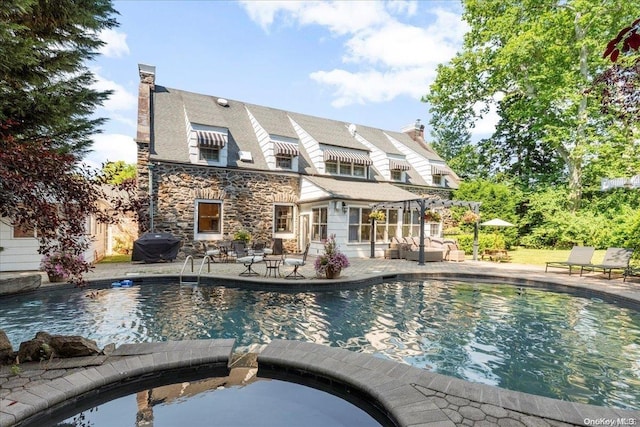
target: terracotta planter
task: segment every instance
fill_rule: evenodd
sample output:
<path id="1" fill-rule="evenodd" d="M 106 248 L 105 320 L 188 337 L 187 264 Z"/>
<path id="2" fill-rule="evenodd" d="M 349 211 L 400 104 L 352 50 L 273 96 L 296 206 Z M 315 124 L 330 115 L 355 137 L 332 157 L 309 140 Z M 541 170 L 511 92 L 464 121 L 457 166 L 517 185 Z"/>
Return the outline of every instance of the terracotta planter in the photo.
<path id="1" fill-rule="evenodd" d="M 341 269 L 336 269 L 336 270 L 328 268 L 327 267 L 325 274 L 327 279 L 334 279 L 339 277 L 341 272 Z"/>
<path id="2" fill-rule="evenodd" d="M 48 275 L 49 282 L 54 283 L 56 283 L 64 281 L 64 280 L 63 276 L 58 275 L 50 273 L 47 273 Z"/>

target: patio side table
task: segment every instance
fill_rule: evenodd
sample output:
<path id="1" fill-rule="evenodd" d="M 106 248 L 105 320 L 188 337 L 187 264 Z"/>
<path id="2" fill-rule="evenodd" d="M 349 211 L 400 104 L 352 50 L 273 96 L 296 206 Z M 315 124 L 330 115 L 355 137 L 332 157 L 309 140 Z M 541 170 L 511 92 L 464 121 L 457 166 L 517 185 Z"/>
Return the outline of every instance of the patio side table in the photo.
<path id="1" fill-rule="evenodd" d="M 280 271 L 279 268 L 282 262 L 281 258 L 271 259 L 269 259 L 265 258 L 264 261 L 266 266 L 265 277 L 281 277 Z"/>

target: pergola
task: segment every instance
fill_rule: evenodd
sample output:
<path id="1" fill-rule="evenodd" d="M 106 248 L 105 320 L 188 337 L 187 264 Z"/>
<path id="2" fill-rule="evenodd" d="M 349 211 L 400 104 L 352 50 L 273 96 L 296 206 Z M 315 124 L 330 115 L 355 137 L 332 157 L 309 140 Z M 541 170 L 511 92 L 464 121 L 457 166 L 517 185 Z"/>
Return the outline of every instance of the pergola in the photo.
<path id="1" fill-rule="evenodd" d="M 420 239 L 418 265 L 424 265 L 425 258 L 424 253 L 425 221 L 425 214 L 428 210 L 436 208 L 449 208 L 454 206 L 461 207 L 466 207 L 479 216 L 480 202 L 453 200 L 446 200 L 429 197 L 424 197 L 415 199 L 399 201 L 379 202 L 371 205 L 373 210 L 384 209 L 400 209 L 404 211 L 418 210 L 420 219 Z M 478 220 L 474 224 L 473 260 L 477 260 L 479 244 L 478 237 Z"/>

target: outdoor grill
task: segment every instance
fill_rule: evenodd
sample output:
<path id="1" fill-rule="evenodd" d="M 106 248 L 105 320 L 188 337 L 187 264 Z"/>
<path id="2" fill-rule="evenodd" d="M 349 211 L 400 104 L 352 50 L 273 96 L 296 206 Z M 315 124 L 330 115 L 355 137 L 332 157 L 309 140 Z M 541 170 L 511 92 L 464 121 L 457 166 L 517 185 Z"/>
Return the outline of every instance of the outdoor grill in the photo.
<path id="1" fill-rule="evenodd" d="M 133 248 L 132 261 L 141 261 L 147 263 L 151 263 L 165 261 L 174 261 L 179 250 L 181 241 L 180 239 L 168 233 L 146 233 L 134 242 Z"/>

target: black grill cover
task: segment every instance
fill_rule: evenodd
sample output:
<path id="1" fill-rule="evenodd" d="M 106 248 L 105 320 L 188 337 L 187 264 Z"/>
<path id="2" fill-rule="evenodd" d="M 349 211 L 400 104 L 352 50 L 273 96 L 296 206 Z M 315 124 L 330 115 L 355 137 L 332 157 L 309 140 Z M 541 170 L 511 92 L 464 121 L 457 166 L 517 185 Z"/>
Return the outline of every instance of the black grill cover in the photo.
<path id="1" fill-rule="evenodd" d="M 133 248 L 132 261 L 143 261 L 149 263 L 164 261 L 174 261 L 179 250 L 181 241 L 177 238 L 168 233 L 146 233 L 134 242 Z"/>

